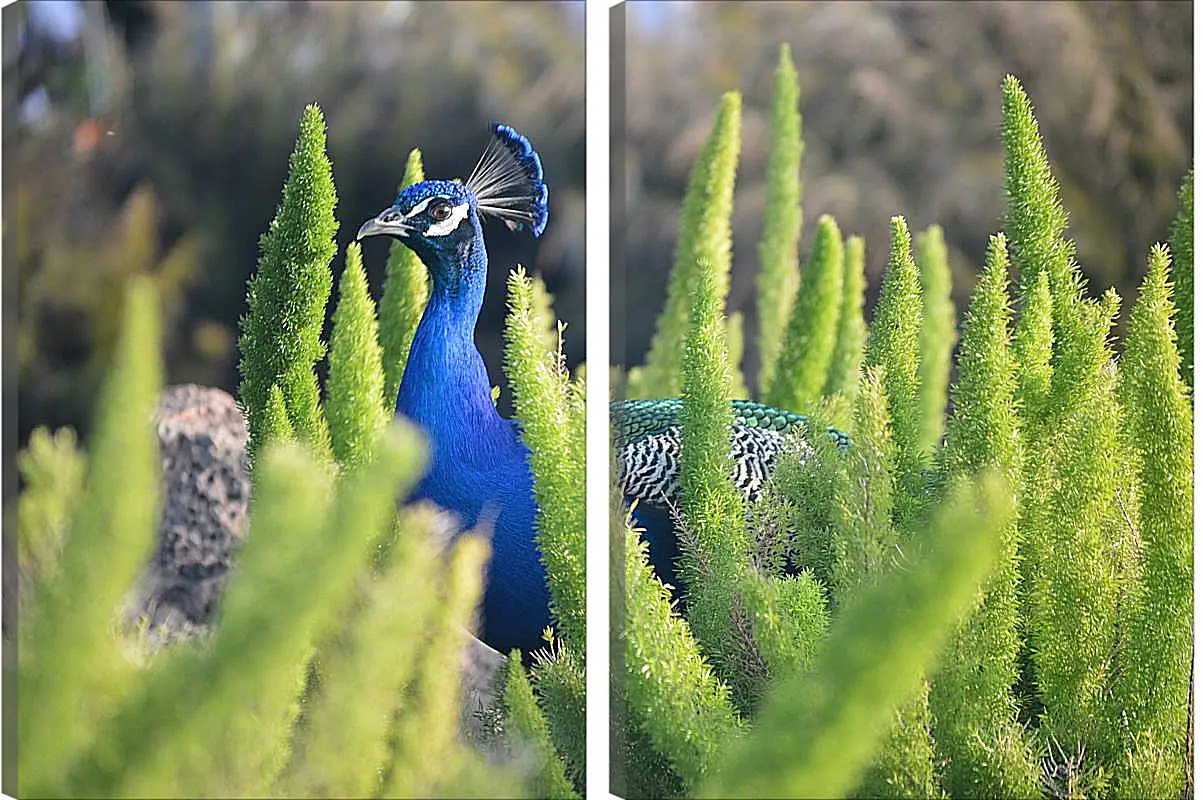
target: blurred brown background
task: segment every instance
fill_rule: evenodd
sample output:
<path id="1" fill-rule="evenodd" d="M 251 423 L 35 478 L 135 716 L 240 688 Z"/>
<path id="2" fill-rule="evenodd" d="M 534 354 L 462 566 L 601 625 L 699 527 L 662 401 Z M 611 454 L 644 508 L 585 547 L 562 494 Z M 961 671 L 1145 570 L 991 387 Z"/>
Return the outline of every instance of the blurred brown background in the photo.
<path id="1" fill-rule="evenodd" d="M 488 141 L 487 122 L 499 118 L 529 136 L 542 155 L 550 188 L 550 224 L 541 240 L 486 223 L 492 269 L 478 339 L 494 381 L 499 382 L 505 275 L 517 262 L 541 272 L 556 298 L 556 313 L 570 323 L 565 344 L 570 365 L 584 358 L 584 7 L 580 2 L 519 3 L 335 2 L 88 2 L 37 0 L 3 8 L 5 179 L 3 188 L 6 307 L 16 289 L 16 319 L 6 313 L 5 338 L 15 332 L 18 442 L 23 445 L 33 425 L 73 425 L 87 436 L 93 400 L 119 326 L 123 279 L 138 271 L 155 275 L 164 300 L 166 381 L 192 381 L 237 391 L 237 320 L 245 311 L 245 287 L 258 258 L 258 240 L 276 211 L 303 106 L 316 100 L 326 114 L 340 228 L 334 270 L 337 283 L 347 245 L 361 222 L 393 201 L 409 149 L 422 147 L 428 176 L 466 177 Z M 387 242 L 366 242 L 365 258 L 374 295 L 380 296 Z"/>
<path id="2" fill-rule="evenodd" d="M 933 222 L 943 226 L 953 269 L 955 299 L 963 312 L 990 235 L 1000 229 L 1004 200 L 999 125 L 1001 80 L 1008 71 L 1020 78 L 1036 110 L 1092 295 L 1114 285 L 1131 307 L 1151 243 L 1165 241 L 1176 210 L 1176 192 L 1193 158 L 1192 4 L 1188 2 L 634 2 L 626 7 L 625 284 L 613 310 L 615 363 L 641 364 L 662 303 L 689 169 L 709 130 L 721 92 L 735 88 L 743 93 L 743 138 L 733 221 L 733 270 L 729 309 L 745 312 L 745 373 L 753 380 L 758 368 L 754 309 L 757 242 L 761 238 L 771 89 L 780 42 L 789 42 L 799 74 L 804 141 L 802 259 L 808 253 L 818 215 L 832 213 L 845 233 L 866 237 L 869 284 L 866 311 L 873 309 L 888 248 L 888 218 L 901 212 L 914 234 Z"/>

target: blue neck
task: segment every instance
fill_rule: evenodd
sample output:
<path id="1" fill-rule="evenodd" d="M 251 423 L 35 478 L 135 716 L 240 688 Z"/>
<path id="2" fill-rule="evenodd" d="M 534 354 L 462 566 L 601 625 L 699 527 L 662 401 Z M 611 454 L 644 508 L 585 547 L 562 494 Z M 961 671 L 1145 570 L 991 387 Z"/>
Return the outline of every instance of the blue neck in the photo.
<path id="1" fill-rule="evenodd" d="M 487 257 L 482 234 L 477 223 L 474 235 L 455 247 L 418 253 L 433 277 L 432 293 L 413 340 L 395 409 L 425 428 L 435 449 L 463 447 L 468 440 L 482 435 L 488 437 L 494 428 L 508 428 L 494 407 L 487 371 L 474 341 L 474 331 L 484 297 Z"/>

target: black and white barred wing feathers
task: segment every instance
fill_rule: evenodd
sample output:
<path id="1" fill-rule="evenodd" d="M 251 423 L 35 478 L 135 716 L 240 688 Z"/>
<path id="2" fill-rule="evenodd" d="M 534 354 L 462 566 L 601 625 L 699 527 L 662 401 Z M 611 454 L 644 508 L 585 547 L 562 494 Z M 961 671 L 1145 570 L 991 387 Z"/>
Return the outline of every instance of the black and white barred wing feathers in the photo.
<path id="1" fill-rule="evenodd" d="M 628 498 L 659 507 L 673 507 L 680 503 L 681 399 L 620 401 L 611 404 L 611 419 L 618 436 L 619 476 L 620 488 Z M 800 430 L 809 431 L 810 421 L 804 416 L 749 401 L 731 401 L 735 419 L 730 452 L 736 488 L 746 500 L 753 501 L 758 498 L 778 456 L 795 442 L 800 449 L 799 456 L 806 459 L 814 451 L 794 434 Z M 849 444 L 846 435 L 830 427 L 827 432 L 842 448 Z"/>

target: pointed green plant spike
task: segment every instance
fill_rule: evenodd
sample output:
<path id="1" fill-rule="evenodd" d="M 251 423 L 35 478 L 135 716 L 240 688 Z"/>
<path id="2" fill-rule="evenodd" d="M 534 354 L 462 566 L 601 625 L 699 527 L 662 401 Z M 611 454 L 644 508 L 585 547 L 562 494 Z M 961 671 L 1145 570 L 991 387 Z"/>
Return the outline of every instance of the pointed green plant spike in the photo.
<path id="1" fill-rule="evenodd" d="M 853 794 L 856 797 L 892 798 L 939 797 L 934 760 L 934 747 L 930 736 L 931 716 L 928 700 L 928 687 L 926 682 L 921 682 L 917 693 L 905 700 L 895 712 L 891 727 L 883 737 L 876 757 L 865 771 Z"/>
<path id="2" fill-rule="evenodd" d="M 1100 748 L 1107 732 L 1093 722 L 1100 715 L 1115 638 L 1121 575 L 1126 568 L 1122 544 L 1131 534 L 1118 502 L 1124 458 L 1117 435 L 1123 419 L 1116 399 L 1108 336 L 1119 301 L 1113 294 L 1104 302 L 1083 302 L 1079 310 L 1081 325 L 1069 328 L 1058 369 L 1081 376 L 1075 387 L 1064 386 L 1059 396 L 1055 382 L 1050 402 L 1054 411 L 1028 438 L 1025 459 L 1035 463 L 1023 495 L 1027 504 L 1021 524 L 1025 560 L 1030 562 L 1025 616 L 1039 691 L 1047 710 L 1040 732 L 1061 742 L 1080 740 L 1086 748 Z"/>
<path id="3" fill-rule="evenodd" d="M 424 643 L 423 636 L 434 607 L 437 587 L 433 577 L 441 566 L 429 536 L 439 513 L 431 506 L 407 507 L 391 531 L 389 556 L 378 570 L 364 570 L 359 577 L 344 615 L 345 624 L 337 627 L 319 646 L 315 660 L 320 673 L 318 694 L 307 699 L 304 711 L 306 724 L 281 788 L 286 796 L 369 797 L 376 788 L 375 768 L 386 758 L 390 711 L 396 710 Z"/>
<path id="4" fill-rule="evenodd" d="M 789 556 L 793 564 L 809 573 L 824 586 L 832 587 L 835 553 L 834 543 L 838 512 L 836 498 L 851 495 L 851 483 L 847 484 L 846 453 L 841 453 L 832 437 L 821 436 L 807 441 L 814 453 L 806 458 L 785 457 L 778 460 L 766 488 L 766 494 L 757 502 L 758 511 L 784 506 L 785 518 L 784 528 L 789 531 Z M 850 424 L 844 429 L 852 431 Z"/>
<path id="5" fill-rule="evenodd" d="M 768 678 L 776 678 L 809 669 L 826 633 L 829 621 L 824 587 L 807 571 L 795 576 L 776 576 L 764 577 L 750 573 L 745 574 L 741 584 L 741 600 L 751 621 L 757 651 L 764 660 Z M 756 706 L 769 681 L 763 679 L 752 689 Z"/>
<path id="6" fill-rule="evenodd" d="M 534 478 L 534 491 L 538 506 L 536 542 L 547 570 L 553 614 L 559 634 L 568 646 L 584 653 L 585 639 L 585 491 L 583 470 L 563 468 L 585 463 L 584 396 L 571 387 L 557 337 L 555 349 L 546 349 L 546 309 L 537 309 L 535 288 L 520 266 L 508 276 L 509 306 L 505 328 L 505 369 L 513 391 L 516 415 L 521 423 L 521 436 L 531 451 L 530 462 Z"/>
<path id="7" fill-rule="evenodd" d="M 553 307 L 553 297 L 548 291 L 542 277 L 537 274 L 529 275 L 531 286 L 531 311 L 533 315 L 535 331 L 539 334 L 542 348 L 547 351 L 555 352 L 562 347 L 559 338 L 559 329 Z"/>
<path id="8" fill-rule="evenodd" d="M 48 578 L 57 564 L 62 544 L 69 530 L 72 513 L 85 489 L 87 462 L 85 454 L 78 449 L 75 431 L 70 428 L 61 428 L 51 434 L 47 428 L 39 426 L 31 432 L 27 448 L 17 454 L 16 465 L 24 486 L 18 499 L 17 524 L 17 553 L 21 576 L 32 583 Z"/>
<path id="9" fill-rule="evenodd" d="M 458 537 L 452 550 L 427 641 L 420 654 L 416 675 L 406 702 L 397 715 L 391 760 L 384 772 L 381 790 L 375 796 L 396 797 L 434 797 L 442 775 L 444 762 L 455 754 L 460 694 L 459 671 L 450 665 L 458 665 L 482 587 L 481 574 L 489 553 L 488 540 L 479 534 Z"/>
<path id="10" fill-rule="evenodd" d="M 798 248 L 802 224 L 802 185 L 800 169 L 804 150 L 797 75 L 788 44 L 784 42 L 780 48 L 779 63 L 775 73 L 771 113 L 771 142 L 767 165 L 764 231 L 759 247 L 760 273 L 757 279 L 760 370 L 759 383 L 761 395 L 766 396 L 772 383 L 784 333 L 799 281 Z"/>
<path id="11" fill-rule="evenodd" d="M 919 400 L 920 418 L 919 447 L 925 451 L 932 451 L 942 442 L 945 426 L 945 412 L 952 355 L 957 335 L 955 306 L 951 298 L 952 282 L 942 228 L 933 224 L 916 237 L 916 259 L 919 270 L 923 303 L 923 318 L 919 341 Z"/>
<path id="12" fill-rule="evenodd" d="M 881 367 L 869 367 L 864 373 L 857 392 L 853 432 L 855 447 L 849 458 L 839 465 L 832 497 L 837 512 L 830 545 L 832 552 L 831 586 L 837 604 L 852 595 L 861 584 L 891 567 L 899 548 L 899 538 L 892 520 L 894 493 L 892 477 L 896 470 L 897 449 L 891 433 L 888 406 Z"/>
<path id="13" fill-rule="evenodd" d="M 865 285 L 864 256 L 864 238 L 852 235 L 845 240 L 843 291 L 836 339 L 823 394 L 827 396 L 841 394 L 850 397 L 857 385 L 867 337 L 867 330 L 863 313 Z"/>
<path id="14" fill-rule="evenodd" d="M 1172 297 L 1175 309 L 1174 323 L 1177 336 L 1182 380 L 1190 391 L 1193 387 L 1193 213 L 1193 168 L 1187 173 L 1179 193 L 1179 211 L 1174 223 L 1170 241 L 1172 257 Z"/>
<path id="15" fill-rule="evenodd" d="M 1042 270 L 1047 272 L 1058 327 L 1067 323 L 1066 318 L 1082 295 L 1082 279 L 1072 263 L 1074 252 L 1073 244 L 1065 235 L 1068 219 L 1061 202 L 1058 186 L 1051 170 L 1031 103 L 1015 75 L 1007 75 L 1002 84 L 1002 137 L 1005 154 L 1005 184 L 1007 203 L 1003 218 L 1004 230 L 1019 276 L 1020 295 L 1026 303 L 1033 283 Z"/>
<path id="16" fill-rule="evenodd" d="M 727 377 L 731 399 L 748 399 L 748 390 L 745 384 L 741 365 L 744 351 L 743 314 L 734 310 L 726 320 Z"/>
<path id="17" fill-rule="evenodd" d="M 1053 343 L 1052 304 L 1047 273 L 1041 269 L 1028 292 L 1025 305 L 1019 313 L 1014 344 L 1017 366 L 1017 395 L 1020 413 L 1023 420 L 1025 438 L 1037 429 L 1039 421 L 1044 419 L 1045 408 L 1051 388 Z"/>
<path id="18" fill-rule="evenodd" d="M 334 457 L 344 469 L 355 469 L 370 461 L 375 443 L 388 423 L 389 416 L 380 403 L 384 378 L 381 359 L 381 350 L 377 342 L 377 325 L 374 305 L 370 296 L 359 243 L 351 243 L 347 249 L 345 266 L 340 279 L 338 301 L 334 315 L 330 346 L 330 364 L 326 390 L 326 410 Z"/>
<path id="19" fill-rule="evenodd" d="M 1008 292 L 1006 239 L 1001 233 L 990 237 L 984 270 L 971 299 L 964 321 L 964 340 L 958 356 L 958 380 L 952 391 L 954 414 L 950 422 L 944 466 L 949 475 L 972 475 L 988 465 L 995 465 L 1006 475 L 1013 475 L 1020 467 L 1022 456 L 1017 436 L 1019 426 L 1015 399 L 1018 367 L 1011 349 L 1010 319 L 1012 314 Z"/>
<path id="20" fill-rule="evenodd" d="M 269 442 L 294 440 L 295 435 L 288 417 L 283 394 L 278 384 L 272 384 L 269 394 L 269 399 L 265 412 L 262 430 L 262 441 L 265 446 Z"/>
<path id="21" fill-rule="evenodd" d="M 1142 572 L 1134 601 L 1126 606 L 1122 626 L 1126 631 L 1115 697 L 1127 726 L 1126 738 L 1145 738 L 1146 756 L 1159 752 L 1169 768 L 1158 771 L 1142 769 L 1141 762 L 1121 765 L 1117 794 L 1124 796 L 1178 796 L 1189 772 L 1186 745 L 1188 733 L 1192 642 L 1193 458 L 1192 414 L 1186 387 L 1180 379 L 1168 279 L 1170 255 L 1162 245 L 1152 248 L 1147 273 L 1131 315 L 1125 351 L 1119 363 L 1126 436 L 1138 454 L 1141 552 Z M 1136 750 L 1131 740 L 1125 748 Z"/>
<path id="22" fill-rule="evenodd" d="M 624 521 L 616 501 L 611 524 L 621 528 L 625 569 L 624 595 L 626 614 L 620 639 L 625 661 L 625 690 L 631 721 L 646 737 L 652 748 L 663 756 L 688 787 L 697 787 L 708 771 L 715 769 L 715 757 L 743 728 L 732 705 L 728 687 L 715 676 L 684 620 L 674 612 L 669 590 L 655 576 L 647 561 L 647 545 L 631 526 L 629 514 Z"/>
<path id="23" fill-rule="evenodd" d="M 391 414 L 395 408 L 399 390 L 413 337 L 426 305 L 430 292 L 430 280 L 426 268 L 412 250 L 399 241 L 393 241 L 390 246 L 379 316 L 380 322 L 379 333 L 384 374 L 383 400 L 385 409 Z M 415 147 L 409 154 L 403 179 L 399 191 L 424 179 L 421 151 Z"/>
<path id="24" fill-rule="evenodd" d="M 718 296 L 726 298 L 731 254 L 731 220 L 734 184 L 740 149 L 740 119 L 741 97 L 737 92 L 724 93 L 711 133 L 693 167 L 681 216 L 674 262 L 669 278 L 666 304 L 659 317 L 644 369 L 628 387 L 627 397 L 634 399 L 680 395 L 683 342 L 690 324 L 690 311 L 695 303 L 700 271 L 710 269 L 721 275 L 723 282 L 718 289 Z"/>
<path id="25" fill-rule="evenodd" d="M 920 446 L 920 424 L 918 395 L 919 334 L 923 318 L 922 300 L 918 270 L 912 256 L 910 236 L 905 220 L 900 216 L 891 218 L 891 248 L 880 295 L 871 326 L 865 361 L 866 366 L 879 366 L 883 368 L 882 380 L 891 419 L 891 430 L 898 454 L 895 488 L 895 519 L 905 531 L 918 512 L 921 490 L 921 470 L 924 460 Z"/>
<path id="26" fill-rule="evenodd" d="M 546 288 L 538 278 L 528 278 L 521 267 L 509 275 L 509 310 L 506 321 L 505 369 L 513 391 L 517 419 L 521 420 L 521 434 L 530 449 L 535 495 L 539 505 L 536 539 L 547 571 L 552 598 L 552 611 L 559 636 L 557 655 L 542 674 L 559 693 L 561 704 L 546 706 L 552 740 L 559 745 L 577 783 L 583 782 L 584 743 L 583 664 L 579 678 L 580 704 L 568 702 L 576 685 L 574 666 L 585 647 L 585 488 L 582 472 L 563 469 L 563 465 L 585 463 L 584 384 L 570 380 L 563 363 L 562 344 L 563 327 L 555 322 Z"/>
<path id="27" fill-rule="evenodd" d="M 1040 771 L 1033 756 L 1024 749 L 1011 687 L 1018 681 L 1017 667 L 1020 643 L 1018 598 L 1019 558 L 1016 521 L 1013 515 L 1002 521 L 999 560 L 972 611 L 951 636 L 939 669 L 933 676 L 929 698 L 934 722 L 932 731 L 937 753 L 944 763 L 940 784 L 954 797 L 1039 797 Z M 958 381 L 952 390 L 953 410 L 943 464 L 948 480 L 971 476 L 988 467 L 995 467 L 1014 492 L 1023 465 L 1016 400 L 1016 365 L 1011 346 L 1006 243 L 1002 233 L 990 238 L 986 266 L 969 304 L 958 362 Z"/>
<path id="28" fill-rule="evenodd" d="M 834 219 L 829 215 L 823 215 L 819 220 L 812 249 L 801 278 L 774 372 L 774 380 L 766 399 L 767 404 L 802 413 L 812 413 L 819 404 L 836 343 L 842 296 L 843 273 L 845 268 L 842 237 Z"/>
<path id="29" fill-rule="evenodd" d="M 159 498 L 159 462 L 152 420 L 161 388 L 159 300 L 149 277 L 134 277 L 127 287 L 122 332 L 100 395 L 89 457 L 86 491 L 73 517 L 54 572 L 25 603 L 33 604 L 19 629 L 17 731 L 21 744 L 18 754 L 21 796 L 67 796 L 75 791 L 64 773 L 129 687 L 133 665 L 120 650 L 114 630 L 120 604 L 147 560 L 154 542 Z"/>
<path id="30" fill-rule="evenodd" d="M 550 738 L 547 721 L 538 707 L 519 652 L 515 649 L 510 655 L 506 664 L 502 697 L 506 717 L 506 732 L 510 739 L 511 752 L 529 752 L 528 758 L 535 764 L 535 779 L 531 788 L 535 796 L 547 798 L 574 798 L 579 797 L 566 777 L 564 764 L 557 755 Z"/>
<path id="31" fill-rule="evenodd" d="M 567 776 L 579 794 L 584 788 L 586 760 L 586 736 L 585 721 L 586 707 L 584 657 L 564 647 L 556 646 L 548 658 L 538 657 L 531 673 L 539 704 L 547 721 L 550 738 L 556 752 L 563 758 Z"/>
<path id="32" fill-rule="evenodd" d="M 721 674 L 726 665 L 719 654 L 724 652 L 738 577 L 747 557 L 743 502 L 732 481 L 733 467 L 730 451 L 734 416 L 729 396 L 724 326 L 721 309 L 726 287 L 728 261 L 721 269 L 703 260 L 694 293 L 690 327 L 684 340 L 680 477 L 685 531 L 681 575 L 690 599 L 688 614 L 690 625 L 704 651 L 713 657 Z"/>
<path id="33" fill-rule="evenodd" d="M 872 758 L 898 704 L 915 696 L 954 624 L 971 605 L 998 552 L 999 531 L 1010 510 L 1009 493 L 994 479 L 987 478 L 975 486 L 961 486 L 937 512 L 925 547 L 915 551 L 909 570 L 892 570 L 859 592 L 833 617 L 830 633 L 809 672 L 788 677 L 769 688 L 755 728 L 745 739 L 730 744 L 700 795 L 711 797 L 842 797 L 854 788 L 861 773 Z"/>
<path id="34" fill-rule="evenodd" d="M 266 233 L 260 238 L 260 260 L 247 288 L 248 313 L 241 319 L 239 398 L 247 414 L 250 434 L 249 451 L 253 457 L 262 447 L 264 417 L 272 383 L 280 386 L 292 426 L 300 439 L 325 458 L 330 452 L 329 434 L 321 411 L 314 367 L 326 353 L 321 337 L 332 280 L 330 265 L 336 250 L 334 239 L 337 228 L 334 212 L 336 196 L 326 149 L 325 123 L 319 107 L 309 104 L 302 115 L 296 146 L 289 160 L 289 171 L 279 208 Z"/>
<path id="35" fill-rule="evenodd" d="M 842 604 L 898 566 L 901 538 L 892 519 L 897 448 L 893 440 L 881 367 L 868 367 L 856 393 L 853 433 L 854 450 L 836 463 L 833 498 L 835 517 L 831 544 L 833 559 L 831 585 L 836 603 Z M 934 781 L 926 686 L 921 687 L 902 701 L 870 767 L 856 789 L 857 796 L 928 796 Z"/>

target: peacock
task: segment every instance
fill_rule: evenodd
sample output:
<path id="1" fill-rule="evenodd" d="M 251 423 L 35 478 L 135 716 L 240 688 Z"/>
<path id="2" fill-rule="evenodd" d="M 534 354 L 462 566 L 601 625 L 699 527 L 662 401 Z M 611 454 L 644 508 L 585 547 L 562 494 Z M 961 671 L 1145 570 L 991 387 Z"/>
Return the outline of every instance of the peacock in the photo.
<path id="1" fill-rule="evenodd" d="M 411 500 L 427 499 L 455 514 L 464 530 L 483 522 L 491 532 L 492 557 L 486 574 L 479 634 L 483 642 L 504 653 L 514 648 L 530 653 L 542 644 L 542 632 L 550 620 L 548 588 L 535 537 L 536 507 L 528 450 L 521 438 L 517 421 L 503 418 L 495 407 L 484 362 L 474 342 L 474 332 L 484 299 L 488 261 L 481 216 L 499 217 L 511 231 L 527 230 L 539 238 L 548 221 L 548 191 L 540 157 L 526 138 L 505 124 L 491 123 L 492 138 L 467 181 L 425 180 L 405 188 L 391 205 L 359 228 L 357 239 L 384 234 L 400 241 L 420 258 L 433 279 L 430 299 L 415 331 L 396 402 L 396 412 L 423 428 L 430 446 L 430 469 L 411 493 Z"/>
<path id="2" fill-rule="evenodd" d="M 649 560 L 658 577 L 676 587 L 676 563 L 681 555 L 676 530 L 679 519 L 680 487 L 681 413 L 683 401 L 679 398 L 614 401 L 610 406 L 611 423 L 616 442 L 619 487 L 626 501 L 635 504 L 635 520 L 649 546 Z M 811 421 L 803 415 L 748 400 L 732 400 L 731 404 L 734 418 L 730 450 L 735 486 L 747 502 L 756 501 L 771 474 L 776 461 L 794 432 L 800 429 L 811 434 Z M 842 451 L 850 446 L 849 436 L 829 425 L 825 431 Z M 805 457 L 809 451 L 805 446 L 801 454 Z"/>

